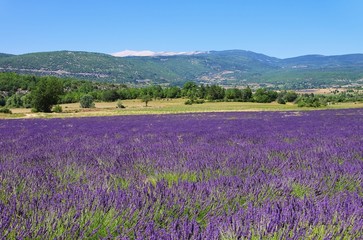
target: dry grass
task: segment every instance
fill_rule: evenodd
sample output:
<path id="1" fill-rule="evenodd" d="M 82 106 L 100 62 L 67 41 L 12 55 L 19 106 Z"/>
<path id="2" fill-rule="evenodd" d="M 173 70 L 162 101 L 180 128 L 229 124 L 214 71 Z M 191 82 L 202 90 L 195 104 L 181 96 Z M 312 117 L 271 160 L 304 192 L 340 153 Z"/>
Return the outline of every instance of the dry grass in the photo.
<path id="1" fill-rule="evenodd" d="M 203 104 L 184 105 L 185 99 L 175 99 L 171 100 L 155 100 L 148 103 L 149 107 L 145 107 L 145 103 L 143 103 L 139 100 L 126 100 L 122 101 L 123 105 L 127 108 L 121 109 L 116 108 L 117 102 L 99 102 L 95 104 L 95 108 L 87 109 L 81 109 L 79 103 L 66 104 L 62 104 L 63 113 L 32 113 L 30 109 L 12 109 L 13 114 L 0 114 L 0 118 L 30 118 L 75 117 L 98 116 L 128 115 L 143 114 L 167 114 L 178 113 L 201 112 L 214 112 L 237 111 L 295 111 L 312 110 L 315 108 L 299 108 L 295 105 L 290 103 L 283 105 L 275 103 L 254 103 L 232 102 L 207 102 Z M 353 108 L 363 108 L 363 103 L 340 103 L 317 109 L 330 109 Z"/>
<path id="2" fill-rule="evenodd" d="M 340 92 L 344 92 L 350 89 L 348 88 L 322 88 L 320 89 L 312 89 L 296 90 L 295 92 L 302 94 L 306 93 L 309 94 L 311 93 L 316 94 L 330 94 L 335 91 L 338 90 Z M 362 90 L 356 90 L 354 91 L 362 92 Z"/>

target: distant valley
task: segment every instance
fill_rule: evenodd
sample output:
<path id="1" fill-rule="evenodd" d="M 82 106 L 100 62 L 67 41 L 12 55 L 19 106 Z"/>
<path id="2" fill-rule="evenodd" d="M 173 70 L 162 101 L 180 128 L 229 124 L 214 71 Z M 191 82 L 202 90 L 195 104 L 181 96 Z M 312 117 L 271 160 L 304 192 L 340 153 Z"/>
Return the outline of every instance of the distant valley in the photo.
<path id="1" fill-rule="evenodd" d="M 217 84 L 225 86 L 252 86 L 291 89 L 321 88 L 330 87 L 346 87 L 363 86 L 363 54 L 356 54 L 333 56 L 309 55 L 292 58 L 281 59 L 249 51 L 239 50 L 228 50 L 224 51 L 192 52 L 158 52 L 144 51 L 143 53 L 132 51 L 116 53 L 112 55 L 99 53 L 67 51 L 33 53 L 20 55 L 0 54 L 0 72 L 14 72 L 22 74 L 45 75 L 51 75 L 62 77 L 135 85 L 143 85 L 156 84 L 181 86 L 188 81 L 194 81 L 200 84 Z"/>

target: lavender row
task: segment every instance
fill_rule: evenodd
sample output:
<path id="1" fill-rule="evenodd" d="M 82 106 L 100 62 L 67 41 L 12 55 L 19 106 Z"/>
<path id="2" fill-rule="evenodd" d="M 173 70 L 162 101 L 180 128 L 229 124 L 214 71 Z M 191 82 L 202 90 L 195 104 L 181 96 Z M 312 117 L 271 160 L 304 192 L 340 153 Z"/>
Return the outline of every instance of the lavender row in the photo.
<path id="1" fill-rule="evenodd" d="M 0 120 L 0 235 L 7 239 L 98 239 L 102 238 L 135 239 L 266 239 L 363 238 L 363 109 L 347 110 L 300 112 L 259 112 L 107 117 L 72 119 Z"/>

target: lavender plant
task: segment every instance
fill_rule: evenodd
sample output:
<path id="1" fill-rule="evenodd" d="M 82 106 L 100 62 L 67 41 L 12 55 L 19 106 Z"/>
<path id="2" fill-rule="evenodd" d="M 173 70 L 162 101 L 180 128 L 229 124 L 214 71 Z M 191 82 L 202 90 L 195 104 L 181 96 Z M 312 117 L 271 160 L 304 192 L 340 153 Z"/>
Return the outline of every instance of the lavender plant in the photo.
<path id="1" fill-rule="evenodd" d="M 363 239 L 363 109 L 347 110 L 300 112 L 266 112 L 220 113 L 58 119 L 0 120 L 0 236 L 7 239 L 241 239 Z"/>

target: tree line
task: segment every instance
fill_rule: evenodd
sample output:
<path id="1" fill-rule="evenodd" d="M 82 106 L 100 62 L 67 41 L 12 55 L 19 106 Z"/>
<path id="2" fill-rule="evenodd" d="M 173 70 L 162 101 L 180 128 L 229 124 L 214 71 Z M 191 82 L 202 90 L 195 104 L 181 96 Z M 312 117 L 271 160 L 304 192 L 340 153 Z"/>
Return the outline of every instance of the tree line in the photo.
<path id="1" fill-rule="evenodd" d="M 316 107 L 323 106 L 331 102 L 356 101 L 363 101 L 363 95 L 355 92 L 336 92 L 333 94 L 325 96 L 321 95 L 307 94 L 300 95 L 293 91 L 276 91 L 264 88 L 260 88 L 253 91 L 250 87 L 240 88 L 226 88 L 216 85 L 198 85 L 194 82 L 186 82 L 183 87 L 173 86 L 163 87 L 159 85 L 153 85 L 141 87 L 132 87 L 121 84 L 114 84 L 72 79 L 64 79 L 53 77 L 40 77 L 24 75 L 20 75 L 13 73 L 0 73 L 0 107 L 14 108 L 19 107 L 33 108 L 34 111 L 51 112 L 54 105 L 65 103 L 71 103 L 80 102 L 81 106 L 90 107 L 93 105 L 93 101 L 102 101 L 111 102 L 119 100 L 132 99 L 142 99 L 146 104 L 153 99 L 162 99 L 185 98 L 185 104 L 202 103 L 206 101 L 229 101 L 250 102 L 267 103 L 275 101 L 281 104 L 289 102 L 294 102 L 303 107 Z"/>

